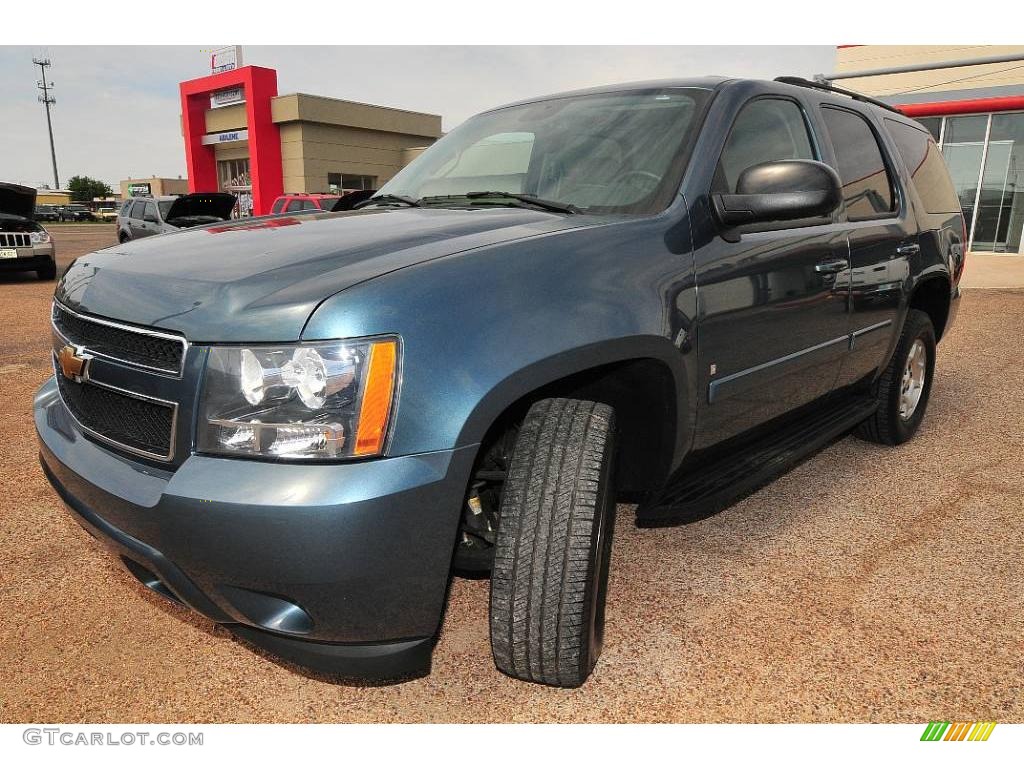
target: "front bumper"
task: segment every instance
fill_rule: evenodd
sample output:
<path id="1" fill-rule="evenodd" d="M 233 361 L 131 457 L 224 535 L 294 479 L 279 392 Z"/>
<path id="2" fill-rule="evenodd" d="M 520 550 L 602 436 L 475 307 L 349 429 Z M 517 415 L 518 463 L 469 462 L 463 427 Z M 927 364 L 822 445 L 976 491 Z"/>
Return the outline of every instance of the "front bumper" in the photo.
<path id="1" fill-rule="evenodd" d="M 51 242 L 43 244 L 15 248 L 18 254 L 16 258 L 0 258 L 0 271 L 32 271 L 45 268 L 54 263 L 55 257 L 55 245 Z"/>
<path id="2" fill-rule="evenodd" d="M 124 457 L 86 438 L 68 414 L 51 378 L 36 395 L 34 413 L 44 473 L 82 526 L 119 555 L 130 572 L 149 588 L 185 604 L 252 643 L 301 666 L 366 680 L 406 677 L 428 673 L 433 642 L 441 620 L 460 510 L 476 447 L 353 463 L 327 465 L 263 462 L 192 455 L 174 470 Z"/>

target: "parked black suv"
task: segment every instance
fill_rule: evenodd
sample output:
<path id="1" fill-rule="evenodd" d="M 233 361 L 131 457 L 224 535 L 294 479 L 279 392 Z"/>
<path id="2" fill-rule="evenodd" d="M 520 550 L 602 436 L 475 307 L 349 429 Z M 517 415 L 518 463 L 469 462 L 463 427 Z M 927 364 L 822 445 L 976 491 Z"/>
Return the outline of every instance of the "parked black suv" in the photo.
<path id="1" fill-rule="evenodd" d="M 606 586 L 616 500 L 635 499 L 640 526 L 678 525 L 711 514 L 850 429 L 870 441 L 894 446 L 911 438 L 923 419 L 932 383 L 936 343 L 952 326 L 964 261 L 964 218 L 940 154 L 926 129 L 892 109 L 808 84 L 708 78 L 607 87 L 526 101 L 481 114 L 449 133 L 356 209 L 222 222 L 118 246 L 77 259 L 57 287 L 53 308 L 54 374 L 34 400 L 44 472 L 83 525 L 108 544 L 143 585 L 193 608 L 253 643 L 306 666 L 370 679 L 426 673 L 453 570 L 491 571 L 491 644 L 497 667 L 516 678 L 560 686 L 582 685 L 601 651 Z"/>
<path id="2" fill-rule="evenodd" d="M 96 221 L 96 216 L 87 206 L 79 204 L 70 204 L 59 208 L 59 215 L 60 221 Z"/>

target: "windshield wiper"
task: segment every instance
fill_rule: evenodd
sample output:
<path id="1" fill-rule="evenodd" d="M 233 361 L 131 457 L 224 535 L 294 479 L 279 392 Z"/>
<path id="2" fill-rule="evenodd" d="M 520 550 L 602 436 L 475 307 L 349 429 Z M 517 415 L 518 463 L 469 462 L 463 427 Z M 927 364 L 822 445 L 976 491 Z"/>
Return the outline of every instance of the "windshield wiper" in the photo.
<path id="1" fill-rule="evenodd" d="M 499 200 L 512 201 L 549 211 L 571 214 L 576 214 L 581 212 L 579 208 L 572 204 L 545 200 L 532 195 L 497 191 L 474 191 L 458 195 L 451 195 L 427 197 L 423 198 L 421 202 L 425 202 L 463 198 L 471 200 Z"/>
<path id="2" fill-rule="evenodd" d="M 353 210 L 377 204 L 403 204 L 409 207 L 420 207 L 420 202 L 410 197 L 393 194 L 382 194 L 373 196 L 353 206 Z"/>

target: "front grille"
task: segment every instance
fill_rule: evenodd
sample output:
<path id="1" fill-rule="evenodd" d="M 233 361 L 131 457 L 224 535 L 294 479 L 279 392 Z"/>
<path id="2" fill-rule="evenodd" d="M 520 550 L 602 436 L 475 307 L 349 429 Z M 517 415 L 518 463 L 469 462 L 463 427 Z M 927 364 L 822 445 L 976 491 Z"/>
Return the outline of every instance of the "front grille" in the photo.
<path id="1" fill-rule="evenodd" d="M 59 391 L 65 405 L 74 417 L 87 431 L 104 440 L 162 459 L 169 459 L 172 451 L 175 410 L 173 405 L 145 400 L 88 382 L 78 383 L 68 380 L 57 370 L 56 377 Z"/>
<path id="2" fill-rule="evenodd" d="M 87 318 L 72 312 L 55 303 L 53 310 L 53 323 L 59 334 L 72 344 L 83 347 L 95 354 L 177 375 L 181 373 L 185 347 L 184 339 L 175 335 L 132 328 L 97 319 Z"/>
<path id="3" fill-rule="evenodd" d="M 30 237 L 28 233 L 18 233 L 0 232 L 0 247 L 27 247 L 31 245 Z"/>

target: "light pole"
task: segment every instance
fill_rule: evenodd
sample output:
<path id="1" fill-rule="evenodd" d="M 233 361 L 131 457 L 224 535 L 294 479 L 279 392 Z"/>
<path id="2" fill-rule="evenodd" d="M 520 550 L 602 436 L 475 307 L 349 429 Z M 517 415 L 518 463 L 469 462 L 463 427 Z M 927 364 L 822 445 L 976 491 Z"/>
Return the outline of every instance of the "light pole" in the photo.
<path id="1" fill-rule="evenodd" d="M 41 70 L 42 79 L 37 82 L 37 87 L 43 92 L 39 97 L 39 101 L 43 103 L 45 107 L 51 154 L 54 182 L 54 189 L 60 189 L 51 119 L 50 106 L 56 102 L 54 97 L 50 95 L 49 89 L 54 87 L 54 83 L 46 81 L 46 68 L 52 65 L 49 59 L 43 59 L 33 58 L 33 63 L 39 66 Z"/>

